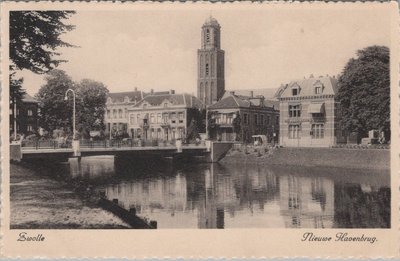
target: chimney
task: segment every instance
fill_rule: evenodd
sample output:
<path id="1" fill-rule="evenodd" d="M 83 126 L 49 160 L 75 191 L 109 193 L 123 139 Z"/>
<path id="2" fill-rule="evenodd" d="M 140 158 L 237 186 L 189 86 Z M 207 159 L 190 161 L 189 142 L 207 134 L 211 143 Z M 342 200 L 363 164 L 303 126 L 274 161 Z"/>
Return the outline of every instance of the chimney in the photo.
<path id="1" fill-rule="evenodd" d="M 175 90 L 171 89 L 170 92 L 170 94 L 175 94 Z"/>
<path id="2" fill-rule="evenodd" d="M 250 97 L 253 98 L 254 92 L 252 91 L 250 91 Z"/>
<path id="3" fill-rule="evenodd" d="M 150 93 L 151 93 L 152 96 L 154 94 L 154 90 L 152 88 Z"/>
<path id="4" fill-rule="evenodd" d="M 231 96 L 232 95 L 235 95 L 235 91 L 230 91 Z"/>
<path id="5" fill-rule="evenodd" d="M 136 86 L 134 89 L 134 91 L 137 91 L 138 90 Z"/>

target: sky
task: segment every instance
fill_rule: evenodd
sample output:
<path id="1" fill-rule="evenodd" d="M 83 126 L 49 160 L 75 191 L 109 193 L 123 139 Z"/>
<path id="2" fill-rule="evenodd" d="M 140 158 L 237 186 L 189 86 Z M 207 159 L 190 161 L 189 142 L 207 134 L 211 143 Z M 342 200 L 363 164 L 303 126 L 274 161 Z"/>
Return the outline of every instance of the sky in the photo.
<path id="1" fill-rule="evenodd" d="M 111 92 L 130 91 L 135 87 L 146 92 L 152 89 L 159 91 L 174 89 L 176 92 L 197 93 L 197 51 L 200 47 L 201 26 L 210 15 L 217 19 L 221 26 L 221 46 L 225 53 L 225 86 L 226 90 L 243 89 L 276 88 L 285 83 L 313 75 L 336 75 L 340 73 L 349 59 L 355 56 L 356 51 L 371 45 L 383 45 L 390 46 L 390 17 L 384 8 L 367 9 L 363 8 L 311 8 L 296 10 L 285 8 L 223 8 L 210 6 L 209 8 L 193 9 L 135 10 L 79 11 L 65 22 L 77 26 L 74 30 L 63 35 L 63 40 L 80 47 L 76 48 L 60 48 L 61 58 L 69 61 L 60 65 L 58 69 L 64 70 L 76 81 L 86 78 L 104 83 Z M 18 74 L 24 77 L 24 88 L 33 96 L 45 82 L 43 75 L 37 75 L 28 71 L 23 71 Z"/>

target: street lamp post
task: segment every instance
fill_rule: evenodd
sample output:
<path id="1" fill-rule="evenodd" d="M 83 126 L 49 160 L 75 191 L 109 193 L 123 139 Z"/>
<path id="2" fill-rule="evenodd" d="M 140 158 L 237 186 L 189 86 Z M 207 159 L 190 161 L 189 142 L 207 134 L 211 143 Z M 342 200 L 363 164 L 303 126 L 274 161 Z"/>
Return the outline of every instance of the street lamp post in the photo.
<path id="1" fill-rule="evenodd" d="M 206 104 L 206 140 L 210 139 L 209 138 L 208 123 L 208 107 Z"/>
<path id="2" fill-rule="evenodd" d="M 65 96 L 64 100 L 68 100 L 68 92 L 70 92 L 71 91 L 73 95 L 73 140 L 77 139 L 76 138 L 76 115 L 75 117 L 76 113 L 76 98 L 75 91 L 72 89 L 68 89 L 65 94 Z"/>
<path id="3" fill-rule="evenodd" d="M 79 159 L 81 155 L 80 151 L 80 147 L 79 140 L 76 140 L 76 95 L 74 90 L 72 89 L 68 89 L 65 94 L 65 96 L 64 100 L 68 100 L 68 92 L 72 92 L 73 96 L 73 135 L 72 146 L 73 152 L 75 157 L 79 157 Z"/>

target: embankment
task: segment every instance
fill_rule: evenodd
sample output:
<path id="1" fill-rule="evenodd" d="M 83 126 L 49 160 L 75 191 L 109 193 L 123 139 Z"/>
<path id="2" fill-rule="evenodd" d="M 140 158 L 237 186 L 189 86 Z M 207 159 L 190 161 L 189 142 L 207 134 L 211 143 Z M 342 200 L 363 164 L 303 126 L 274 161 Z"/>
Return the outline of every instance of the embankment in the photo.
<path id="1" fill-rule="evenodd" d="M 259 148 L 248 148 L 246 149 L 233 149 L 220 161 L 225 163 L 256 164 L 282 165 L 301 166 L 306 166 L 310 167 L 314 166 L 325 167 L 338 167 L 364 169 L 390 169 L 390 150 L 386 149 L 356 149 L 334 148 L 272 148 L 267 152 Z"/>
<path id="2" fill-rule="evenodd" d="M 121 228 L 130 228 L 130 225 L 122 221 L 121 219 L 99 207 L 90 197 L 81 195 L 77 188 L 66 182 L 37 172 L 21 164 L 11 164 L 10 179 L 10 227 L 13 229 L 69 229 L 74 228 L 83 229 L 94 228 L 98 229 Z"/>

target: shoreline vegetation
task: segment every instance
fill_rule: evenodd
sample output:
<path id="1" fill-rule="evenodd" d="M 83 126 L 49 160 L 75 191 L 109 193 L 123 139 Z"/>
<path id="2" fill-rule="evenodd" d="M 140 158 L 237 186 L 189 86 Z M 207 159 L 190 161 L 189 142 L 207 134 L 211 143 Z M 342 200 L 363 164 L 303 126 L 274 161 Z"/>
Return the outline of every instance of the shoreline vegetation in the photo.
<path id="1" fill-rule="evenodd" d="M 328 148 L 312 148 L 290 147 L 252 146 L 240 145 L 242 146 L 234 146 L 225 156 L 220 163 L 239 164 L 277 165 L 317 167 L 336 167 L 358 169 L 375 169 L 390 170 L 390 150 L 383 146 L 378 148 L 370 148 L 357 146 Z"/>

